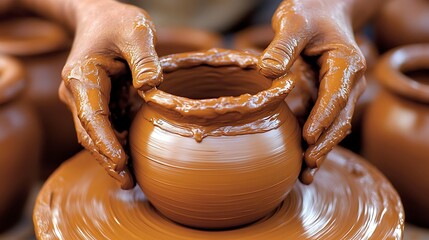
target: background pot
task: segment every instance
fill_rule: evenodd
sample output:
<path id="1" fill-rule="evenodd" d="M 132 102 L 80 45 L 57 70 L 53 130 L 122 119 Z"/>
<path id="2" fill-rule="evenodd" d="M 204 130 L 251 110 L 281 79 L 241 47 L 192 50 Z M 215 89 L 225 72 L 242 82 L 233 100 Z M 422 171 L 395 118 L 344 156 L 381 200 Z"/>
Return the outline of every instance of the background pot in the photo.
<path id="1" fill-rule="evenodd" d="M 48 21 L 35 18 L 19 18 L 0 21 L 0 53 L 4 53 L 16 56 L 23 62 L 28 75 L 29 81 L 28 86 L 23 96 L 24 100 L 33 105 L 37 111 L 39 117 L 41 121 L 44 134 L 43 145 L 43 156 L 41 164 L 41 172 L 42 178 L 46 178 L 60 163 L 68 158 L 78 151 L 81 147 L 78 143 L 71 114 L 65 105 L 59 100 L 58 93 L 58 89 L 61 82 L 61 72 L 67 58 L 71 41 L 70 38 L 63 28 Z"/>
<path id="2" fill-rule="evenodd" d="M 372 162 L 390 179 L 402 198 L 406 214 L 407 220 L 422 226 L 429 227 L 429 183 L 428 171 L 429 167 L 429 45 L 409 45 L 391 51 L 382 56 L 375 68 L 375 76 L 384 88 L 369 107 L 364 119 L 364 155 Z"/>
<path id="3" fill-rule="evenodd" d="M 164 81 L 158 88 L 145 93 L 143 97 L 146 102 L 136 116 L 130 130 L 130 147 L 137 181 L 148 199 L 159 211 L 172 220 L 188 226 L 213 229 L 237 227 L 257 220 L 267 215 L 281 203 L 292 188 L 300 172 L 302 153 L 300 143 L 300 131 L 297 121 L 283 100 L 291 90 L 295 79 L 292 74 L 272 81 L 261 76 L 256 69 L 257 57 L 254 55 L 218 49 L 205 52 L 187 53 L 167 56 L 161 60 L 164 72 Z"/>
<path id="4" fill-rule="evenodd" d="M 221 36 L 215 33 L 210 32 L 202 30 L 191 28 L 181 27 L 171 27 L 169 28 L 165 27 L 163 28 L 157 29 L 157 36 L 156 51 L 159 56 L 163 56 L 171 54 L 178 53 L 194 51 L 203 50 L 207 50 L 214 47 L 222 47 L 222 40 Z"/>
<path id="5" fill-rule="evenodd" d="M 399 46 L 416 43 L 425 43 L 429 42 L 429 1 L 425 0 L 392 0 L 386 2 L 377 14 L 374 22 L 377 45 L 382 52 Z"/>
<path id="6" fill-rule="evenodd" d="M 30 190 L 34 184 L 36 176 L 36 169 L 40 156 L 41 144 L 41 134 L 39 122 L 35 113 L 30 106 L 19 97 L 24 89 L 25 84 L 23 66 L 15 59 L 0 54 L 0 167 L 0 233 L 5 231 L 15 224 L 20 218 Z"/>

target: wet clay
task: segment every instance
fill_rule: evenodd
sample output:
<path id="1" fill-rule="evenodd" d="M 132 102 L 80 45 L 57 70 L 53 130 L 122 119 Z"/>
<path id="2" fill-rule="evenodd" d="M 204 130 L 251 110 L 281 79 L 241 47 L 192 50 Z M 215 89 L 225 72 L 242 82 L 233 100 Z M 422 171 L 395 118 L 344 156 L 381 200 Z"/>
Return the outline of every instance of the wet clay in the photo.
<path id="1" fill-rule="evenodd" d="M 382 56 L 375 68 L 375 76 L 383 88 L 370 106 L 364 120 L 364 153 L 368 160 L 375 164 L 391 181 L 400 194 L 403 201 L 408 221 L 429 228 L 429 187 L 428 183 L 429 157 L 429 45 L 423 44 L 421 45 L 408 45 L 389 52 Z"/>
<path id="2" fill-rule="evenodd" d="M 20 217 L 30 189 L 36 177 L 36 167 L 40 158 L 41 143 L 41 137 L 40 126 L 35 113 L 31 107 L 20 99 L 26 83 L 25 78 L 25 72 L 22 65 L 15 59 L 0 54 L 0 166 L 0 237 L 2 232 L 13 226 Z"/>
<path id="3" fill-rule="evenodd" d="M 286 103 L 302 125 L 304 123 L 312 106 L 316 100 L 317 95 L 316 76 L 315 72 L 304 62 L 302 58 L 297 58 L 296 63 L 292 67 L 291 71 L 301 72 L 307 76 L 301 78 L 296 82 L 294 90 L 286 97 Z M 260 25 L 256 26 L 253 26 L 236 33 L 233 39 L 233 44 L 234 48 L 239 50 L 255 52 L 256 54 L 260 54 L 270 43 L 274 37 L 274 33 L 270 25 Z M 302 67 L 306 68 L 301 70 L 293 70 L 293 68 L 300 68 Z"/>
<path id="4" fill-rule="evenodd" d="M 363 54 L 365 57 L 367 64 L 367 69 L 365 73 L 366 83 L 366 87 L 359 99 L 356 103 L 355 109 L 352 120 L 352 127 L 351 132 L 340 144 L 344 147 L 353 151 L 357 153 L 361 153 L 362 149 L 362 124 L 363 118 L 369 105 L 374 99 L 377 95 L 379 91 L 380 87 L 378 83 L 374 78 L 373 69 L 378 59 L 379 54 L 374 42 L 373 42 L 367 37 L 361 33 L 355 35 L 356 41 Z"/>
<path id="5" fill-rule="evenodd" d="M 222 38 L 218 34 L 197 29 L 188 28 L 182 27 L 183 28 L 175 27 L 177 28 L 170 27 L 172 28 L 161 28 L 156 30 L 157 37 L 156 46 L 155 46 L 158 56 L 163 56 L 171 54 L 178 53 L 194 51 L 203 50 L 207 50 L 214 47 L 221 47 L 222 43 Z"/>
<path id="6" fill-rule="evenodd" d="M 362 117 L 369 102 L 373 100 L 378 90 L 378 85 L 372 79 L 371 72 L 379 54 L 373 42 L 362 33 L 355 33 L 355 39 L 357 44 L 366 60 L 367 66 L 367 70 L 365 75 L 367 82 L 367 86 L 365 90 L 356 105 L 351 124 L 353 128 L 351 132 L 341 143 L 341 145 L 358 153 L 361 148 L 361 127 Z M 310 77 L 296 83 L 296 87 L 286 99 L 286 101 L 294 114 L 303 123 L 307 118 L 312 106 L 316 100 L 317 92 L 316 82 L 314 77 Z M 265 50 L 274 38 L 274 32 L 270 25 L 261 25 L 248 28 L 236 33 L 233 40 L 233 44 L 236 49 L 259 52 Z M 302 61 L 302 58 L 298 58 L 297 61 Z"/>
<path id="7" fill-rule="evenodd" d="M 33 215 L 37 239 L 200 239 L 304 239 L 402 239 L 404 215 L 400 199 L 390 183 L 376 169 L 356 155 L 337 146 L 328 156 L 313 183 L 307 186 L 297 182 L 286 199 L 266 217 L 252 224 L 231 230 L 208 231 L 189 228 L 170 221 L 152 206 L 138 186 L 130 191 L 123 191 L 115 183 L 86 151 L 81 152 L 62 165 L 49 179 L 41 190 L 36 203 Z"/>
<path id="8" fill-rule="evenodd" d="M 78 143 L 71 114 L 64 103 L 60 102 L 58 95 L 58 91 L 61 81 L 61 72 L 67 58 L 70 45 L 70 38 L 66 32 L 60 26 L 47 21 L 35 18 L 6 19 L 0 23 L 0 53 L 6 53 L 18 57 L 24 64 L 29 79 L 27 88 L 23 95 L 23 99 L 33 105 L 37 112 L 41 121 L 44 134 L 43 145 L 44 143 L 43 156 L 41 167 L 41 172 L 42 178 L 47 178 L 54 169 L 63 161 L 81 149 Z"/>
<path id="9" fill-rule="evenodd" d="M 426 0 L 392 0 L 387 2 L 376 15 L 375 22 L 375 35 L 378 47 L 383 51 L 396 47 L 409 44 L 418 43 L 425 43 L 429 42 L 429 2 Z"/>
<path id="10" fill-rule="evenodd" d="M 266 216 L 282 202 L 297 180 L 300 171 L 302 158 L 300 129 L 296 120 L 284 100 L 287 95 L 292 89 L 297 78 L 293 72 L 274 80 L 267 79 L 256 71 L 257 56 L 241 52 L 219 49 L 212 49 L 207 51 L 170 55 L 161 59 L 161 64 L 164 74 L 164 80 L 158 87 L 142 94 L 145 102 L 133 121 L 130 131 L 130 146 L 133 166 L 137 181 L 150 202 L 163 214 L 174 221 L 184 225 L 207 229 L 232 228 L 253 222 Z"/>

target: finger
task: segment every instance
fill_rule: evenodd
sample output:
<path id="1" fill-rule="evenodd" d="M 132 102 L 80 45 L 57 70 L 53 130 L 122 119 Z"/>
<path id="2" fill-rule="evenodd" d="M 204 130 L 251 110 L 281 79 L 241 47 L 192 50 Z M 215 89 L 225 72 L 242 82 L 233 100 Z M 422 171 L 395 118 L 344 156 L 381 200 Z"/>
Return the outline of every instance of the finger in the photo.
<path id="1" fill-rule="evenodd" d="M 365 69 L 365 61 L 360 51 L 355 47 L 349 45 L 339 44 L 329 45 L 329 50 L 325 51 L 319 59 L 320 71 L 320 77 L 321 81 L 319 87 L 318 98 L 304 126 L 303 132 L 303 136 L 309 145 L 314 145 L 322 133 L 331 125 L 338 115 L 346 105 L 352 88 L 357 79 L 361 78 Z"/>
<path id="2" fill-rule="evenodd" d="M 102 156 L 107 158 L 112 169 L 119 172 L 124 169 L 127 159 L 124 151 L 116 138 L 109 120 L 109 112 L 108 105 L 110 93 L 110 80 L 105 70 L 105 66 L 109 66 L 116 65 L 103 58 L 89 58 L 74 66 L 64 81 L 66 87 L 69 89 L 74 101 L 73 105 L 76 107 L 76 114 L 82 127 L 87 133 L 94 144 L 95 150 Z"/>
<path id="3" fill-rule="evenodd" d="M 318 170 L 318 168 L 310 168 L 306 166 L 305 165 L 302 169 L 300 174 L 299 177 L 300 182 L 307 185 L 311 184 L 314 180 L 314 177 Z"/>
<path id="4" fill-rule="evenodd" d="M 60 98 L 71 110 L 76 130 L 79 143 L 86 149 L 90 151 L 102 167 L 106 170 L 108 174 L 120 183 L 121 188 L 125 190 L 133 188 L 135 184 L 134 180 L 131 174 L 127 168 L 119 172 L 114 171 L 111 166 L 110 162 L 108 158 L 102 155 L 100 155 L 94 143 L 86 131 L 83 127 L 78 117 L 76 105 L 75 106 L 74 101 L 72 94 L 65 86 L 63 81 L 60 86 L 59 92 Z"/>
<path id="5" fill-rule="evenodd" d="M 155 28 L 147 15 L 143 12 L 135 19 L 133 30 L 127 38 L 129 40 L 123 46 L 119 46 L 120 50 L 125 59 L 128 63 L 131 69 L 133 80 L 133 84 L 135 88 L 141 91 L 146 91 L 159 85 L 162 80 L 162 72 L 159 60 L 155 48 L 155 41 L 156 37 Z"/>
<path id="6" fill-rule="evenodd" d="M 282 6 L 276 12 L 272 21 L 272 25 L 275 33 L 275 37 L 271 43 L 262 54 L 259 60 L 258 65 L 259 71 L 265 76 L 269 78 L 276 78 L 286 73 L 308 43 L 310 34 L 309 33 L 308 21 L 302 16 L 295 13 L 289 8 Z"/>
<path id="7" fill-rule="evenodd" d="M 73 119 L 78 139 L 78 142 L 86 149 L 92 152 L 92 151 L 96 151 L 95 146 L 92 141 L 91 139 L 82 126 L 78 117 L 77 114 L 76 106 L 74 104 L 74 100 L 72 95 L 69 90 L 65 87 L 64 83 L 63 81 L 60 85 L 59 92 L 60 99 L 68 106 L 72 114 Z M 102 164 L 103 165 L 104 164 L 100 162 L 100 164 Z"/>
<path id="8" fill-rule="evenodd" d="M 337 144 L 343 140 L 345 136 L 349 134 L 351 130 L 351 123 L 356 103 L 359 97 L 365 89 L 366 82 L 363 76 L 356 84 L 351 92 L 350 96 L 346 105 L 341 111 L 330 127 L 324 132 L 314 145 L 310 146 L 306 151 L 304 157 L 307 166 L 311 168 L 320 168 L 327 155 Z"/>

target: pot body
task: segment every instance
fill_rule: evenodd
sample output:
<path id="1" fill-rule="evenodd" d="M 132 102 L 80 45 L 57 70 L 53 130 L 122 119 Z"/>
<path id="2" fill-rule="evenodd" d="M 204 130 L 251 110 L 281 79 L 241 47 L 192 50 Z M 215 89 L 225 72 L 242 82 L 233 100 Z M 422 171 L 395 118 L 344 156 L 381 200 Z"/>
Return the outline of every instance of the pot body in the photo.
<path id="1" fill-rule="evenodd" d="M 159 211 L 172 220 L 185 225 L 200 228 L 230 228 L 250 223 L 266 216 L 280 204 L 292 188 L 298 176 L 301 166 L 300 130 L 297 122 L 286 104 L 282 103 L 275 111 L 285 122 L 278 128 L 265 132 L 226 136 L 209 136 L 198 142 L 191 137 L 182 136 L 155 125 L 150 119 L 154 119 L 158 122 L 172 122 L 156 112 L 156 108 L 145 104 L 137 114 L 131 129 L 131 148 L 134 169 L 138 174 L 137 181 L 145 194 L 151 202 Z M 262 116 L 256 121 L 267 116 Z"/>
<path id="2" fill-rule="evenodd" d="M 143 94 L 145 103 L 134 118 L 130 131 L 130 147 L 134 171 L 138 183 L 149 200 L 158 210 L 170 219 L 181 224 L 197 228 L 211 229 L 232 228 L 251 223 L 266 216 L 281 203 L 292 188 L 299 174 L 302 162 L 301 135 L 298 122 L 284 100 L 301 74 L 290 74 L 274 80 L 268 79 L 259 74 L 256 69 L 257 55 L 242 52 L 220 49 L 213 49 L 206 51 L 170 55 L 161 59 L 165 79 L 158 87 Z"/>
<path id="3" fill-rule="evenodd" d="M 81 146 L 78 144 L 76 132 L 74 126 L 72 115 L 65 104 L 59 99 L 58 90 L 61 83 L 61 72 L 68 56 L 69 51 L 61 51 L 34 56 L 22 57 L 20 58 L 24 65 L 27 71 L 29 80 L 27 88 L 22 98 L 36 109 L 44 132 L 43 147 L 43 156 L 40 168 L 40 175 L 42 179 L 46 179 L 61 163 L 80 150 Z"/>
<path id="4" fill-rule="evenodd" d="M 429 65 L 429 45 L 412 45 L 400 48 L 389 52 L 382 57 L 375 69 L 375 74 L 382 87 L 379 94 L 369 106 L 364 118 L 363 129 L 363 148 L 365 156 L 387 176 L 398 191 L 403 202 L 406 215 L 406 220 L 422 226 L 429 227 L 429 183 L 429 177 L 427 173 L 429 169 L 429 87 L 428 83 L 429 77 L 427 70 L 422 72 L 417 70 L 427 69 Z"/>
<path id="5" fill-rule="evenodd" d="M 404 204 L 407 220 L 424 226 L 429 228 L 429 208 L 428 204 L 429 200 L 429 178 L 428 174 L 429 168 L 429 105 L 414 102 L 400 97 L 384 90 L 376 98 L 370 106 L 367 113 L 364 124 L 364 151 L 367 158 L 383 172 L 391 181 L 399 193 Z"/>
<path id="6" fill-rule="evenodd" d="M 36 179 L 38 162 L 40 158 L 41 142 L 41 136 L 40 125 L 34 111 L 24 102 L 17 103 L 13 102 L 0 106 L 0 180 L 0 233 L 13 225 L 20 218 L 30 190 Z"/>
<path id="7" fill-rule="evenodd" d="M 26 70 L 28 78 L 28 82 L 22 99 L 34 107 L 37 112 L 44 134 L 42 155 L 43 155 L 40 165 L 40 174 L 42 179 L 46 179 L 53 171 L 57 167 L 64 161 L 81 149 L 78 143 L 73 121 L 72 116 L 65 104 L 60 101 L 58 91 L 62 79 L 61 74 L 69 53 L 70 39 L 67 33 L 62 27 L 47 21 L 35 18 L 13 18 L 0 23 L 0 53 L 4 53 L 15 56 L 22 62 Z"/>
<path id="8" fill-rule="evenodd" d="M 37 175 L 37 165 L 40 158 L 41 142 L 41 131 L 37 116 L 29 104 L 19 98 L 26 84 L 25 77 L 25 72 L 20 62 L 13 58 L 0 55 L 0 233 L 6 231 L 11 227 L 21 218 L 21 214 L 30 190 L 34 183 Z"/>

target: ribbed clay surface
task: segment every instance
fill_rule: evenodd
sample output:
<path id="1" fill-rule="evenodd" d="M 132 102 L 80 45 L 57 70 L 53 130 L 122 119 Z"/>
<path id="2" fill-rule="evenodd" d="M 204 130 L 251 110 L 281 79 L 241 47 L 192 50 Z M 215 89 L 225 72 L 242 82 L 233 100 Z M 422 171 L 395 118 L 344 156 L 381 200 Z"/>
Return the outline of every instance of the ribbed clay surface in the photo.
<path id="1" fill-rule="evenodd" d="M 151 203 L 163 214 L 170 219 L 184 225 L 204 229 L 218 229 L 231 228 L 251 223 L 266 216 L 282 202 L 294 185 L 300 171 L 302 158 L 300 129 L 294 116 L 284 101 L 298 79 L 293 72 L 273 80 L 267 79 L 256 71 L 257 56 L 251 54 L 223 49 L 212 49 L 207 51 L 170 55 L 161 59 L 165 79 L 157 88 L 143 94 L 145 103 L 135 117 L 130 130 L 130 148 L 136 180 Z"/>
<path id="2" fill-rule="evenodd" d="M 231 230 L 217 231 L 206 231 L 189 228 L 176 224 L 162 216 L 147 200 L 139 187 L 129 191 L 122 191 L 91 156 L 88 152 L 83 151 L 64 163 L 49 179 L 43 187 L 37 199 L 34 212 L 34 219 L 36 235 L 39 239 L 209 239 L 334 239 L 402 239 L 404 215 L 400 199 L 390 183 L 373 167 L 357 156 L 341 148 L 336 148 L 328 156 L 326 161 L 319 171 L 314 183 L 307 187 L 297 182 L 286 200 L 267 217 L 247 226 Z"/>

